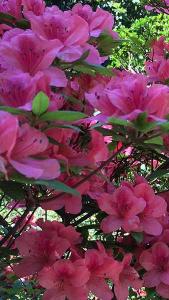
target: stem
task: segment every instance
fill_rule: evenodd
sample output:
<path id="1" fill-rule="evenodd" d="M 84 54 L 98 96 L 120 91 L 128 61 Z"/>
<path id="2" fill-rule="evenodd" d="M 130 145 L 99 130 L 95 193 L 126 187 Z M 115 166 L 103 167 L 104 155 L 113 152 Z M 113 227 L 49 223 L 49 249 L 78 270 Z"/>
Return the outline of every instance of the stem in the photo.
<path id="1" fill-rule="evenodd" d="M 0 246 L 1 246 L 12 236 L 13 238 L 13 236 L 16 232 L 16 231 L 25 218 L 28 214 L 30 210 L 31 209 L 27 208 L 26 209 L 21 217 L 17 222 L 14 227 L 11 228 L 11 229 L 5 237 L 4 235 L 4 237 L 0 242 Z"/>
<path id="2" fill-rule="evenodd" d="M 37 209 L 37 207 L 35 208 L 34 209 L 26 222 L 21 229 L 18 234 L 19 236 L 21 234 L 29 223 L 29 222 Z M 10 248 L 13 244 L 15 241 L 15 239 L 13 240 L 14 239 L 10 240 L 9 241 L 7 245 L 7 247 L 9 247 Z"/>
<path id="3" fill-rule="evenodd" d="M 113 155 L 109 157 L 106 161 L 102 162 L 100 166 L 94 170 L 88 175 L 72 186 L 72 188 L 76 188 L 78 187 L 85 182 L 89 180 L 89 179 L 100 171 L 116 157 L 120 152 L 126 148 L 127 147 L 123 146 L 115 153 L 113 153 Z M 49 199 L 49 198 L 44 201 L 46 203 L 58 198 L 64 195 L 66 193 L 62 192 L 55 196 Z"/>
<path id="4" fill-rule="evenodd" d="M 90 210 L 90 212 L 78 220 L 71 224 L 71 225 L 76 226 L 88 219 L 90 217 L 97 212 L 92 212 L 94 211 L 91 212 Z"/>

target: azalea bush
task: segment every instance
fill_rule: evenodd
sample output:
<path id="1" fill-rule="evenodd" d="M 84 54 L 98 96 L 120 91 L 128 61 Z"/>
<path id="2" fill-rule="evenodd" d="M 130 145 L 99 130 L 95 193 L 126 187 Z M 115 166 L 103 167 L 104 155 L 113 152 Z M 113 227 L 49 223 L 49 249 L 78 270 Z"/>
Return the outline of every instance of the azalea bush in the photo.
<path id="1" fill-rule="evenodd" d="M 95 11 L 89 5 L 75 4 L 71 9 L 63 11 L 56 6 L 47 7 L 42 0 L 9 0 L 0 2 L 0 200 L 0 299 L 86 300 L 169 299 L 169 197 L 168 184 L 169 162 L 169 44 L 165 36 L 151 39 L 150 50 L 146 53 L 144 67 L 140 73 L 125 69 L 121 64 L 120 69 L 112 68 L 107 62 L 124 41 L 114 29 L 115 25 L 113 14 L 98 7 Z M 168 13 L 168 1 L 155 3 L 151 1 L 145 9 Z"/>

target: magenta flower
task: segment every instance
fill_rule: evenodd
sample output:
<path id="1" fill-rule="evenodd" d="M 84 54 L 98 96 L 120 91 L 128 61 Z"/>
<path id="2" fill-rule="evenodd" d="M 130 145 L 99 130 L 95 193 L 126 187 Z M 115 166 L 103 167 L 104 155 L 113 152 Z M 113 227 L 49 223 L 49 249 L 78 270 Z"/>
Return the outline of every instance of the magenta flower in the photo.
<path id="1" fill-rule="evenodd" d="M 165 243 L 161 242 L 156 242 L 150 249 L 143 251 L 140 257 L 139 261 L 143 268 L 147 271 L 143 277 L 146 286 L 149 287 L 158 287 L 161 283 L 169 286 L 169 249 L 167 245 Z M 159 289 L 161 289 L 161 285 Z"/>
<path id="2" fill-rule="evenodd" d="M 7 156 L 10 163 L 13 167 L 15 169 L 27 177 L 38 179 L 38 178 L 45 179 L 52 179 L 57 178 L 60 174 L 60 167 L 58 162 L 56 159 L 39 159 L 36 156 L 43 153 L 47 149 L 48 145 L 48 140 L 45 134 L 34 128 L 31 128 L 27 123 L 21 126 L 19 131 L 18 136 L 15 142 L 16 142 L 10 152 L 9 150 Z M 42 157 L 43 158 L 43 154 Z"/>
<path id="3" fill-rule="evenodd" d="M 125 187 L 120 187 L 112 194 L 104 193 L 97 197 L 97 201 L 100 209 L 106 212 L 109 215 L 105 218 L 104 218 L 101 224 L 101 228 L 105 233 L 109 233 L 115 231 L 121 227 L 127 232 L 133 231 L 137 230 L 140 222 L 138 215 L 145 209 L 146 203 L 143 198 L 139 197 L 137 199 L 134 194 L 129 188 Z"/>
<path id="4" fill-rule="evenodd" d="M 83 260 L 78 260 L 73 262 L 66 260 L 60 260 L 55 263 L 51 268 L 46 268 L 42 270 L 39 274 L 38 279 L 41 286 L 48 290 L 44 293 L 43 300 L 65 300 L 65 296 L 70 300 L 87 300 L 87 291 L 86 284 L 89 278 L 90 273 L 85 266 Z"/>
<path id="5" fill-rule="evenodd" d="M 16 240 L 15 245 L 18 249 L 20 253 L 23 258 L 20 263 L 14 266 L 14 270 L 16 274 L 20 277 L 22 277 L 34 274 L 42 269 L 47 266 L 50 266 L 62 257 L 62 256 L 70 247 L 79 243 L 80 239 L 80 234 L 76 232 L 74 228 L 70 226 L 66 227 L 62 224 L 56 221 L 52 222 L 48 222 L 46 223 L 39 222 L 42 228 L 42 231 L 39 231 L 30 229 L 29 231 L 25 232 L 19 237 Z"/>
<path id="6" fill-rule="evenodd" d="M 30 103 L 33 99 L 35 95 L 36 91 L 36 82 L 35 78 L 33 78 L 27 73 L 20 73 L 20 72 L 17 74 L 10 75 L 7 73 L 8 74 L 2 73 L 0 75 L 0 103 L 1 103 L 6 106 L 18 107 L 23 106 L 27 103 Z"/>
<path id="7" fill-rule="evenodd" d="M 85 263 L 87 267 L 90 272 L 90 276 L 89 280 L 87 284 L 88 289 L 100 299 L 105 300 L 110 300 L 113 298 L 113 294 L 105 280 L 106 279 L 110 278 L 112 271 L 114 267 L 114 261 L 113 257 L 109 256 L 106 252 L 102 244 L 98 242 L 98 250 L 95 249 L 87 250 L 85 254 Z"/>
<path id="8" fill-rule="evenodd" d="M 18 130 L 18 122 L 17 118 L 6 112 L 0 111 L 0 141 L 1 139 L 0 148 L 0 172 L 2 172 L 7 178 L 7 168 L 6 170 L 7 165 L 6 154 L 11 151 L 15 144 Z"/>
<path id="9" fill-rule="evenodd" d="M 98 37 L 101 33 L 105 31 L 110 33 L 111 34 L 112 33 L 112 29 L 114 25 L 114 18 L 111 13 L 108 12 L 100 8 L 97 8 L 96 12 L 93 11 L 90 5 L 83 5 L 80 3 L 78 3 L 73 6 L 72 11 L 73 13 L 78 15 L 81 17 L 88 23 L 90 32 L 90 36 L 94 37 Z"/>
<path id="10" fill-rule="evenodd" d="M 126 74 L 124 77 L 120 76 L 119 78 L 119 82 L 113 78 L 106 86 L 97 85 L 88 93 L 86 93 L 86 98 L 92 106 L 99 110 L 103 115 L 108 117 L 113 116 L 131 120 L 135 119 L 140 113 L 146 112 L 150 120 L 164 120 L 169 110 L 168 104 L 169 98 L 169 91 L 168 87 L 161 85 L 155 84 L 147 88 L 147 79 L 142 75 L 130 74 Z"/>
<path id="11" fill-rule="evenodd" d="M 31 11 L 32 12 L 36 15 L 39 16 L 37 15 L 42 15 L 44 13 L 45 9 L 45 2 L 42 0 L 22 0 L 23 8 L 24 13 L 27 12 Z"/>
<path id="12" fill-rule="evenodd" d="M 127 300 L 128 294 L 129 294 L 128 289 L 130 287 L 135 288 L 133 289 L 138 289 L 142 287 L 142 282 L 139 278 L 139 274 L 137 272 L 134 268 L 130 266 L 132 258 L 132 255 L 130 254 L 126 254 L 121 262 L 116 261 L 114 265 L 114 267 L 112 271 L 112 279 L 114 283 L 114 291 L 117 298 L 117 300 Z"/>
<path id="13" fill-rule="evenodd" d="M 162 226 L 160 222 L 160 217 L 161 217 L 165 216 L 167 208 L 167 204 L 165 200 L 161 197 L 156 195 L 155 194 L 153 190 L 148 184 L 149 183 L 140 183 L 134 187 L 134 193 L 137 198 L 145 199 L 146 205 L 144 209 L 139 215 L 140 222 L 139 227 L 139 231 L 143 231 L 149 234 L 156 236 L 160 235 L 162 232 Z"/>
<path id="14" fill-rule="evenodd" d="M 21 8 L 22 0 L 1 0 L 0 7 L 0 12 L 6 13 L 12 15 L 17 18 L 21 18 L 22 14 L 21 13 Z"/>
<path id="15" fill-rule="evenodd" d="M 84 51 L 82 47 L 85 45 L 89 38 L 89 30 L 88 25 L 85 20 L 80 17 L 76 15 L 71 16 L 64 13 L 60 11 L 55 14 L 46 12 L 41 16 L 36 16 L 33 14 L 27 14 L 30 21 L 32 30 L 42 38 L 46 40 L 53 41 L 53 43 L 58 40 L 59 44 L 57 45 L 61 46 L 58 53 L 57 52 L 57 57 L 65 61 L 73 61 L 78 59 L 82 55 Z"/>
<path id="16" fill-rule="evenodd" d="M 49 41 L 46 43 L 38 36 L 34 33 L 29 30 L 15 36 L 9 41 L 2 41 L 0 47 L 0 54 L 6 62 L 7 66 L 14 70 L 18 70 L 22 72 L 29 73 L 32 77 L 39 71 L 43 71 L 47 69 L 52 63 L 61 47 L 61 43 L 57 40 Z"/>
<path id="17" fill-rule="evenodd" d="M 165 82 L 169 77 L 169 70 L 168 72 L 169 60 L 167 54 L 169 50 L 169 43 L 165 42 L 165 40 L 163 36 L 160 37 L 160 38 L 152 43 L 152 50 L 149 55 L 150 60 L 145 63 L 145 68 L 147 72 L 147 73 L 152 81 L 158 81 Z"/>

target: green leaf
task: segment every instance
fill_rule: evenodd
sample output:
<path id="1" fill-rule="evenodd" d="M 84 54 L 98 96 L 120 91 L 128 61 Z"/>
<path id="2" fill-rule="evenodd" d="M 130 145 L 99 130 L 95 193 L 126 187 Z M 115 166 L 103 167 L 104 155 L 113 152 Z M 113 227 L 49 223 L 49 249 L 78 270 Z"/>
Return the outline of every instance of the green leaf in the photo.
<path id="1" fill-rule="evenodd" d="M 164 122 L 159 125 L 162 130 L 162 131 L 167 132 L 169 132 L 169 122 Z"/>
<path id="2" fill-rule="evenodd" d="M 161 136 L 157 136 L 159 137 L 155 137 L 147 140 L 143 143 L 150 144 L 159 145 L 163 145 L 163 140 Z"/>
<path id="3" fill-rule="evenodd" d="M 131 233 L 132 236 L 139 245 L 143 240 L 144 236 L 142 232 L 135 232 Z"/>
<path id="4" fill-rule="evenodd" d="M 52 112 L 48 112 L 44 114 L 40 117 L 41 120 L 46 121 L 65 121 L 70 122 L 79 120 L 87 117 L 87 115 L 83 113 L 74 111 L 54 111 Z"/>
<path id="5" fill-rule="evenodd" d="M 17 28 L 25 29 L 29 29 L 31 26 L 29 21 L 25 19 L 20 19 L 22 20 L 16 20 L 15 24 Z"/>
<path id="6" fill-rule="evenodd" d="M 67 124 L 69 125 L 58 125 L 55 127 L 64 128 L 71 129 L 78 132 L 82 132 L 84 131 L 79 128 L 79 127 L 72 125 L 71 125 Z"/>
<path id="7" fill-rule="evenodd" d="M 12 21 L 12 22 L 16 20 L 16 18 L 15 17 L 11 15 L 6 13 L 0 12 L 0 21 L 3 20 L 3 21 L 6 20 Z"/>
<path id="8" fill-rule="evenodd" d="M 143 132 L 147 132 L 151 130 L 155 127 L 157 126 L 157 122 L 149 122 L 148 120 L 148 116 L 146 112 L 142 112 L 144 113 L 140 113 L 136 119 L 131 123 L 133 123 L 135 128 L 140 131 Z"/>
<path id="9" fill-rule="evenodd" d="M 128 121 L 123 119 L 112 117 L 111 116 L 108 120 L 109 123 L 112 124 L 124 126 L 130 126 L 131 124 L 132 123 Z"/>
<path id="10" fill-rule="evenodd" d="M 122 43 L 122 40 L 116 40 L 107 32 L 102 32 L 98 38 L 96 38 L 97 46 L 97 47 L 99 51 L 100 54 L 101 52 L 101 55 L 108 56 L 106 55 L 111 55 L 112 53 L 113 48 L 114 48 L 118 46 Z"/>
<path id="11" fill-rule="evenodd" d="M 6 195 L 13 199 L 18 200 L 24 199 L 25 195 L 22 184 L 12 181 L 0 181 L 0 189 L 2 189 L 2 190 L 5 194 Z"/>
<path id="12" fill-rule="evenodd" d="M 80 64 L 76 64 L 72 66 L 74 70 L 75 70 L 82 73 L 88 74 L 94 76 L 97 74 L 100 74 L 106 76 L 113 76 L 113 74 L 112 69 L 106 68 L 101 65 L 91 64 L 88 63 L 84 61 Z"/>
<path id="13" fill-rule="evenodd" d="M 15 115 L 25 114 L 26 115 L 30 112 L 20 109 L 19 109 L 12 107 L 4 106 L 0 106 L 0 111 L 5 111 Z"/>
<path id="14" fill-rule="evenodd" d="M 55 180 L 48 181 L 46 180 L 37 180 L 33 183 L 40 185 L 43 185 L 54 189 L 57 190 L 61 191 L 65 193 L 71 194 L 75 196 L 80 196 L 80 194 L 77 190 L 72 188 L 65 184 L 59 181 Z"/>
<path id="15" fill-rule="evenodd" d="M 61 182 L 57 180 L 34 180 L 26 177 L 18 173 L 16 173 L 11 176 L 11 179 L 15 180 L 16 182 L 28 184 L 35 185 L 43 185 L 50 188 L 64 192 L 70 194 L 77 196 L 80 196 L 80 193 L 75 189 L 70 187 L 62 182 Z"/>
<path id="16" fill-rule="evenodd" d="M 48 108 L 49 104 L 49 100 L 48 96 L 41 91 L 41 92 L 38 93 L 35 97 L 32 104 L 32 111 L 35 115 L 39 116 L 46 112 L 46 111 Z"/>

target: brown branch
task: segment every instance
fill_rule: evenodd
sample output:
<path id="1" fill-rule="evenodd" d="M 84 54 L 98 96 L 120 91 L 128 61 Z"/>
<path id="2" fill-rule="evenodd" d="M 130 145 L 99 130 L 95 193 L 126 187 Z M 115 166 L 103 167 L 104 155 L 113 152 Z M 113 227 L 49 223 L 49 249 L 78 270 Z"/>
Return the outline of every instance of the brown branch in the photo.
<path id="1" fill-rule="evenodd" d="M 87 181 L 93 176 L 103 169 L 106 165 L 110 163 L 113 159 L 114 158 L 122 151 L 126 148 L 126 146 L 122 146 L 116 153 L 113 153 L 113 155 L 109 157 L 106 161 L 103 161 L 99 167 L 94 170 L 88 175 L 72 186 L 72 188 L 76 188 L 80 186 L 82 184 Z M 44 200 L 46 201 L 42 201 L 46 203 L 56 199 L 64 195 L 66 193 L 62 192 L 57 195 L 47 199 Z"/>

